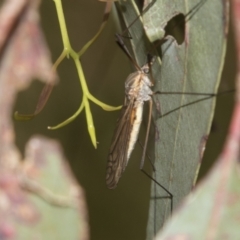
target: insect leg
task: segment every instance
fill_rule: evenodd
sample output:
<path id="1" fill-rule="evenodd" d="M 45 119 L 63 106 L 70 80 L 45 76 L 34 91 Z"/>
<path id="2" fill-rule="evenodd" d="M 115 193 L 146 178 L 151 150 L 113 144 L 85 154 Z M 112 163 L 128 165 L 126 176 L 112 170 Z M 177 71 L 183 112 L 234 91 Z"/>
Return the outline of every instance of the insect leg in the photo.
<path id="1" fill-rule="evenodd" d="M 148 141 L 149 134 L 151 122 L 152 107 L 153 103 L 152 104 L 152 99 L 150 99 L 149 102 L 149 112 L 148 121 L 146 135 L 144 144 L 143 148 L 143 152 L 142 157 L 140 164 L 140 168 L 142 171 L 143 167 L 145 158 L 147 145 Z"/>

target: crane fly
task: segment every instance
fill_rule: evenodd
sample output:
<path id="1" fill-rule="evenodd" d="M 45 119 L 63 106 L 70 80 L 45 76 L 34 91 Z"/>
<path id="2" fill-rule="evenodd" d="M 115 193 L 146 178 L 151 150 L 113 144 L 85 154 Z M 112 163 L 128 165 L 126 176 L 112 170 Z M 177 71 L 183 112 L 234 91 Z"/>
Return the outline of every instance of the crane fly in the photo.
<path id="1" fill-rule="evenodd" d="M 149 101 L 149 116 L 146 136 L 144 146 L 143 154 L 140 166 L 142 170 L 144 162 L 149 132 L 150 128 L 150 124 L 152 108 L 152 98 L 153 92 L 151 89 L 153 83 L 150 78 L 150 68 L 154 60 L 155 59 L 149 56 L 149 62 L 142 67 L 139 67 L 138 65 L 132 57 L 123 42 L 120 36 L 116 35 L 118 44 L 123 50 L 137 69 L 135 72 L 130 74 L 127 78 L 125 82 L 125 99 L 124 104 L 121 111 L 120 117 L 117 122 L 117 124 L 110 149 L 108 158 L 106 180 L 107 187 L 110 189 L 116 188 L 118 182 L 128 163 L 128 161 L 133 150 L 138 136 L 142 118 L 144 101 Z"/>

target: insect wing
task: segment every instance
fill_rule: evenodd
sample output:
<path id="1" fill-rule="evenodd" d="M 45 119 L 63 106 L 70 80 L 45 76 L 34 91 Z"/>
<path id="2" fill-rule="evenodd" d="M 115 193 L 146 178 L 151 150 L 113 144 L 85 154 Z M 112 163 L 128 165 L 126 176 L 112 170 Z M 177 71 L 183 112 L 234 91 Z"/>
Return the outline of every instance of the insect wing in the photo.
<path id="1" fill-rule="evenodd" d="M 128 157 L 127 157 L 130 135 L 133 126 L 132 123 L 132 115 L 136 111 L 133 111 L 134 107 L 134 100 L 130 100 L 130 102 L 126 97 L 125 102 L 125 103 L 122 109 L 120 117 L 117 122 L 116 130 L 115 131 L 110 149 L 109 155 L 108 157 L 107 170 L 106 181 L 108 188 L 113 189 L 116 187 L 119 180 L 123 171 L 124 171 L 128 161 Z"/>

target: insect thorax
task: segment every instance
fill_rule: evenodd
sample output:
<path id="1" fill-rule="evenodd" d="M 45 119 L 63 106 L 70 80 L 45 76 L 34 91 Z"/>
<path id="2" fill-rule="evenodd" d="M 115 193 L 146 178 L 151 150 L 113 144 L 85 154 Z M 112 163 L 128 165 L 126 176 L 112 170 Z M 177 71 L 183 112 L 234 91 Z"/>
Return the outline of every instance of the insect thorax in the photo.
<path id="1" fill-rule="evenodd" d="M 137 71 L 129 75 L 125 83 L 125 93 L 128 99 L 130 100 L 133 98 L 135 98 L 137 103 L 142 103 L 145 101 L 149 101 L 153 93 L 150 87 L 152 86 L 152 84 L 149 77 L 145 72 L 141 71 Z"/>

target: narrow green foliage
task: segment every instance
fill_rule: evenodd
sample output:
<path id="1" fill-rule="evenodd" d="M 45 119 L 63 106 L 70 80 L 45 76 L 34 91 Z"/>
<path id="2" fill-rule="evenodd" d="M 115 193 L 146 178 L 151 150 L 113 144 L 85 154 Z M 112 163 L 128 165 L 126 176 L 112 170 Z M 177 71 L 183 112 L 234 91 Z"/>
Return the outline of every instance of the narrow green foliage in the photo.
<path id="1" fill-rule="evenodd" d="M 95 148 L 97 147 L 97 143 L 96 138 L 94 123 L 90 107 L 89 100 L 100 106 L 103 109 L 107 111 L 112 111 L 117 110 L 121 108 L 121 106 L 115 107 L 106 104 L 95 98 L 89 91 L 80 59 L 81 57 L 86 51 L 96 40 L 101 33 L 105 26 L 107 21 L 105 20 L 100 27 L 99 31 L 96 34 L 90 41 L 85 44 L 81 50 L 77 53 L 71 46 L 67 31 L 65 20 L 63 12 L 61 0 L 54 0 L 56 7 L 59 22 L 63 41 L 63 50 L 60 56 L 54 65 L 54 68 L 58 68 L 57 67 L 65 57 L 71 57 L 75 64 L 78 74 L 83 94 L 82 101 L 77 111 L 69 118 L 63 122 L 57 125 L 52 127 L 47 128 L 52 130 L 57 129 L 66 125 L 72 121 L 80 114 L 83 109 L 85 109 L 88 131 L 92 142 Z"/>

